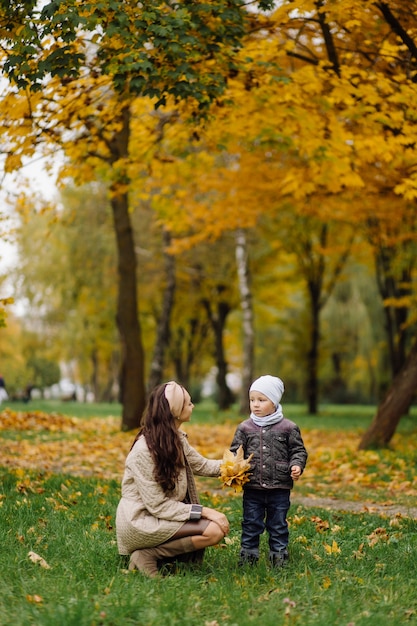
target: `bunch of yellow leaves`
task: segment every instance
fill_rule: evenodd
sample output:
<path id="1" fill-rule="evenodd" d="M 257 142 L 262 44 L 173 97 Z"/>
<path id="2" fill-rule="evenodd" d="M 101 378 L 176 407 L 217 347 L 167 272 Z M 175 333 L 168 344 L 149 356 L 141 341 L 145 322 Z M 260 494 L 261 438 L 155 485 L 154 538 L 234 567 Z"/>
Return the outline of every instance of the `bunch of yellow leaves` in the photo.
<path id="1" fill-rule="evenodd" d="M 220 467 L 221 474 L 220 479 L 223 484 L 223 488 L 227 487 L 233 487 L 237 493 L 242 490 L 243 485 L 249 481 L 250 460 L 252 459 L 253 453 L 245 460 L 242 446 L 239 446 L 235 456 L 230 450 L 225 450 L 223 457 L 223 461 Z"/>

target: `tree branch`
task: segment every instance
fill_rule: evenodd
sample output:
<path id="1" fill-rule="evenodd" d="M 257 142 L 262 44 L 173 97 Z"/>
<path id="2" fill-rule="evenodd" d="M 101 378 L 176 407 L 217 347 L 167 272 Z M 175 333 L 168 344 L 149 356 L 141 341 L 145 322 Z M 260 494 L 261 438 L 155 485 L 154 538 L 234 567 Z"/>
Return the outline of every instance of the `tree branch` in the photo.
<path id="1" fill-rule="evenodd" d="M 381 12 L 386 22 L 391 28 L 394 33 L 398 36 L 407 47 L 409 51 L 413 58 L 417 61 L 417 47 L 413 40 L 402 26 L 396 17 L 394 16 L 389 7 L 385 2 L 375 2 L 374 4 Z"/>
<path id="2" fill-rule="evenodd" d="M 319 0 L 316 4 L 319 22 L 325 42 L 328 58 L 336 74 L 340 77 L 340 66 L 337 53 L 329 26 L 326 20 L 326 13 L 320 9 L 322 9 L 322 0 Z"/>
<path id="3" fill-rule="evenodd" d="M 287 56 L 293 57 L 306 62 L 317 66 L 319 62 L 318 61 L 318 60 L 301 54 L 290 51 L 287 51 Z"/>

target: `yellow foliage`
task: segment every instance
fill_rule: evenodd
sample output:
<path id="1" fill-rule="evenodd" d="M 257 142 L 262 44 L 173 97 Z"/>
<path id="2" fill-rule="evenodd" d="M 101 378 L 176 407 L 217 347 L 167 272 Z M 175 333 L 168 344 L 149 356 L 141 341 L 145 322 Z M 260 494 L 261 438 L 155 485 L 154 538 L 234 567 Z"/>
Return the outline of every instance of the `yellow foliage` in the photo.
<path id="1" fill-rule="evenodd" d="M 20 155 L 10 154 L 8 155 L 7 155 L 4 167 L 5 172 L 9 173 L 14 171 L 22 167 L 22 159 Z"/>
<path id="2" fill-rule="evenodd" d="M 324 547 L 327 554 L 339 554 L 341 553 L 341 549 L 338 546 L 336 541 L 334 539 L 331 545 L 327 544 L 324 544 Z"/>
<path id="3" fill-rule="evenodd" d="M 239 446 L 235 456 L 230 450 L 225 450 L 223 457 L 223 462 L 220 468 L 221 472 L 220 479 L 223 483 L 223 487 L 233 487 L 236 492 L 240 492 L 245 484 L 249 481 L 250 460 L 252 459 L 253 455 L 252 453 L 247 459 L 244 458 L 244 454 L 242 446 Z"/>
<path id="4" fill-rule="evenodd" d="M 27 470 L 36 470 L 44 472 L 59 472 L 71 475 L 89 475 L 104 479 L 121 480 L 125 459 L 134 438 L 133 433 L 120 432 L 120 417 L 94 418 L 86 420 L 36 411 L 18 412 L 7 409 L 0 413 L 0 435 L 3 464 L 15 471 L 20 481 L 22 491 L 38 490 L 42 485 L 27 481 Z M 358 501 L 359 509 L 370 512 L 369 503 L 379 501 L 388 506 L 395 501 L 396 505 L 416 506 L 417 471 L 414 464 L 407 460 L 415 458 L 415 443 L 410 435 L 397 433 L 393 441 L 394 450 L 372 451 L 357 451 L 360 433 L 356 431 L 326 431 L 325 436 L 322 431 L 315 429 L 303 429 L 303 438 L 310 455 L 306 469 L 294 491 L 294 499 L 299 494 L 310 495 L 314 498 L 352 499 Z M 191 445 L 207 458 L 221 458 L 228 442 L 232 441 L 235 429 L 233 422 L 214 426 L 210 424 L 187 424 L 186 429 Z M 311 520 L 319 534 L 335 534 L 337 527 L 330 527 L 328 520 L 315 516 Z M 370 544 L 387 539 L 387 535 L 377 529 L 367 537 Z M 243 469 L 250 459 L 243 459 L 243 455 L 239 457 L 243 464 L 236 473 L 242 477 L 247 476 Z M 30 431 L 31 437 L 17 436 L 8 438 L 7 433 Z M 229 467 L 233 468 L 235 456 L 228 450 L 225 454 Z M 213 488 L 219 493 L 217 480 L 213 480 Z M 299 524 L 297 515 L 291 523 Z M 409 480 L 405 480 L 405 471 L 409 472 Z M 234 469 L 226 480 L 233 477 Z M 57 433 L 64 436 L 57 438 Z"/>
<path id="5" fill-rule="evenodd" d="M 323 589 L 327 589 L 332 585 L 330 577 L 326 576 L 327 577 L 324 577 L 322 585 Z"/>

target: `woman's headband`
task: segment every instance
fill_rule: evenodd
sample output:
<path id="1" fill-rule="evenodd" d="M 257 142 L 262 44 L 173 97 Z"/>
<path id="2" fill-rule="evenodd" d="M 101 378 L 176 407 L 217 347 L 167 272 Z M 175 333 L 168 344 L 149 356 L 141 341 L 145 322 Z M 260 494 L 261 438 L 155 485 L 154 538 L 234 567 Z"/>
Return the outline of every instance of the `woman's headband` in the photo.
<path id="1" fill-rule="evenodd" d="M 166 384 L 164 393 L 169 405 L 172 414 L 176 419 L 180 416 L 183 410 L 184 406 L 184 391 L 183 387 L 174 381 L 171 381 Z"/>

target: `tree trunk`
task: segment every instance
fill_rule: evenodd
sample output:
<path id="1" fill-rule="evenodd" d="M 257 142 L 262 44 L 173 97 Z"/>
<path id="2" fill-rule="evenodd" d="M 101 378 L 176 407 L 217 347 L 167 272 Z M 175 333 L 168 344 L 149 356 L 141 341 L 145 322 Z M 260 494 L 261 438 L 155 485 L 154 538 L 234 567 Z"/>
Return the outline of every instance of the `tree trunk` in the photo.
<path id="1" fill-rule="evenodd" d="M 91 384 L 94 395 L 95 401 L 101 401 L 100 396 L 99 383 L 98 368 L 98 364 L 97 349 L 93 349 L 91 356 L 92 370 L 91 380 Z"/>
<path id="2" fill-rule="evenodd" d="M 107 364 L 107 370 L 106 381 L 101 396 L 104 402 L 114 402 L 116 399 L 114 393 L 117 381 L 118 375 L 118 363 L 119 359 L 117 354 L 113 351 L 111 356 Z"/>
<path id="3" fill-rule="evenodd" d="M 230 307 L 227 303 L 220 300 L 217 305 L 217 311 L 214 315 L 209 300 L 204 300 L 203 303 L 205 307 L 214 333 L 215 341 L 215 358 L 217 369 L 217 374 L 216 379 L 218 391 L 218 403 L 219 409 L 224 410 L 228 409 L 233 402 L 233 395 L 227 384 L 227 365 L 223 342 L 224 329 L 226 324 L 226 318 L 230 311 Z M 223 290 L 220 285 L 218 288 L 219 293 Z"/>
<path id="4" fill-rule="evenodd" d="M 227 314 L 229 313 L 230 309 L 225 303 L 219 303 L 218 310 L 218 323 L 214 326 L 215 338 L 215 353 L 217 369 L 217 374 L 216 378 L 218 390 L 218 405 L 220 410 L 227 410 L 233 404 L 233 395 L 227 384 L 227 365 L 224 348 L 223 337 Z"/>
<path id="5" fill-rule="evenodd" d="M 318 359 L 320 336 L 319 325 L 320 327 L 320 312 L 319 295 L 311 284 L 310 286 L 311 311 L 310 347 L 307 356 L 307 390 L 308 412 L 312 415 L 316 415 L 318 410 Z"/>
<path id="6" fill-rule="evenodd" d="M 417 385 L 417 340 L 416 340 L 403 367 L 394 379 L 392 385 L 383 401 L 379 407 L 371 425 L 362 438 L 359 445 L 359 449 L 363 449 L 385 447 L 390 441 L 402 416 L 408 412 L 416 393 Z"/>
<path id="7" fill-rule="evenodd" d="M 120 387 L 120 400 L 122 404 L 122 430 L 131 430 L 139 426 L 146 401 L 144 379 L 144 359 L 140 325 L 138 315 L 137 292 L 137 266 L 133 230 L 130 217 L 127 187 L 129 182 L 128 178 L 122 174 L 113 183 L 111 187 L 111 204 L 115 228 L 118 258 L 118 290 L 116 318 L 121 344 Z M 121 129 L 114 138 L 111 146 L 113 163 L 128 156 L 130 128 L 130 114 L 127 106 L 121 112 L 123 124 Z"/>
<path id="8" fill-rule="evenodd" d="M 254 321 L 250 280 L 246 235 L 244 230 L 240 229 L 236 233 L 236 247 L 235 252 L 240 296 L 243 319 L 243 355 L 242 378 L 242 387 L 240 401 L 240 411 L 245 414 L 249 412 L 249 396 L 248 391 L 252 382 L 253 378 L 254 342 Z"/>
<path id="9" fill-rule="evenodd" d="M 396 258 L 395 251 L 391 251 L 385 248 L 380 247 L 376 252 L 375 262 L 377 283 L 380 294 L 383 301 L 390 300 L 394 300 L 398 303 L 394 306 L 388 305 L 384 305 L 385 326 L 387 337 L 389 351 L 392 379 L 400 372 L 406 361 L 407 343 L 408 336 L 407 327 L 407 321 L 410 310 L 409 306 L 399 305 L 400 302 L 404 302 L 410 298 L 412 281 L 411 274 L 411 268 L 406 268 L 402 270 L 401 276 L 395 278 L 393 274 L 393 269 L 396 263 Z"/>
<path id="10" fill-rule="evenodd" d="M 164 230 L 163 235 L 166 282 L 166 286 L 164 291 L 162 309 L 158 323 L 156 339 L 148 384 L 149 391 L 162 382 L 165 356 L 165 352 L 170 340 L 170 319 L 173 306 L 176 286 L 175 275 L 175 260 L 174 256 L 166 251 L 171 242 L 170 234 Z"/>
<path id="11" fill-rule="evenodd" d="M 201 321 L 198 317 L 194 317 L 185 322 L 185 327 L 177 327 L 174 334 L 171 334 L 169 349 L 170 353 L 170 357 L 175 367 L 176 379 L 188 389 L 189 389 L 191 378 L 191 369 L 195 364 L 200 355 L 209 330 L 209 323 L 206 321 Z M 197 365 L 197 374 L 199 373 L 199 369 Z"/>

